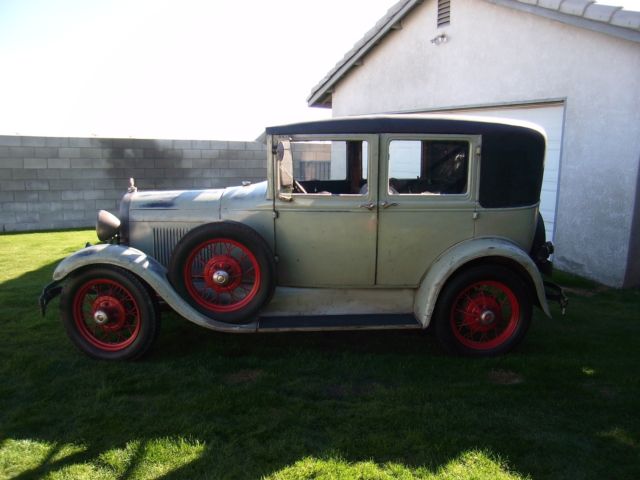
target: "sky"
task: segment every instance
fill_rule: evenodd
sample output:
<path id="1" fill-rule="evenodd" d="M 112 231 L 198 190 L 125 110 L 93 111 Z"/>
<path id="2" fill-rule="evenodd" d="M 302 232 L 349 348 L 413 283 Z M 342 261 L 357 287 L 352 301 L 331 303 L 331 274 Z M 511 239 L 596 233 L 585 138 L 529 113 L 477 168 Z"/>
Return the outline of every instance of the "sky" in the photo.
<path id="1" fill-rule="evenodd" d="M 311 90 L 335 64 L 385 13 L 396 0 L 187 0 L 173 1 L 151 0 L 0 0 L 0 134 L 20 134 L 25 135 L 254 140 L 266 126 L 329 117 L 331 110 L 306 107 L 306 99 Z"/>
<path id="2" fill-rule="evenodd" d="M 0 0 L 0 134 L 157 138 L 252 140 L 259 136 L 265 126 L 330 117 L 330 110 L 307 107 L 306 99 L 312 88 L 376 22 L 396 0 L 66 0 Z M 601 0 L 600 3 L 622 5 L 629 9 L 640 10 L 640 0 Z"/>

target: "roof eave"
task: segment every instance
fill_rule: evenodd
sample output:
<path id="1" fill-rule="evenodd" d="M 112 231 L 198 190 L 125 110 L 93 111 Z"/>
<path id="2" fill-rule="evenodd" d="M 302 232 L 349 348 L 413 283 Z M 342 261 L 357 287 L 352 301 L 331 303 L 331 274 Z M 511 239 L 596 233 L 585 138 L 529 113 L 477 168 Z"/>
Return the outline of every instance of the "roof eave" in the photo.
<path id="1" fill-rule="evenodd" d="M 398 23 L 414 8 L 425 0 L 409 0 L 396 12 L 387 19 L 384 23 L 370 38 L 357 48 L 354 48 L 352 52 L 347 53 L 347 58 L 342 60 L 338 63 L 339 67 L 332 71 L 313 88 L 311 93 L 307 99 L 308 106 L 313 107 L 318 107 L 331 108 L 331 99 L 334 85 L 354 67 L 361 63 L 362 58 L 386 36 L 390 31 L 398 29 Z"/>
<path id="2" fill-rule="evenodd" d="M 640 31 L 629 28 L 621 27 L 599 21 L 592 20 L 579 16 L 569 14 L 556 10 L 530 4 L 522 3 L 517 0 L 484 0 L 490 3 L 511 8 L 561 22 L 562 23 L 606 34 L 623 39 L 636 42 L 640 42 Z"/>

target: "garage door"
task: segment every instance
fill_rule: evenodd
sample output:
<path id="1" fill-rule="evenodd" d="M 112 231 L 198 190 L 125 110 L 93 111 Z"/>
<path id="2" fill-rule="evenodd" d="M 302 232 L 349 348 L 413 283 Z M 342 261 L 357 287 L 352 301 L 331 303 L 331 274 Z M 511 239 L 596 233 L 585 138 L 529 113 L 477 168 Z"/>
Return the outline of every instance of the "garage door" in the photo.
<path id="1" fill-rule="evenodd" d="M 488 108 L 452 111 L 451 113 L 467 113 L 478 116 L 499 117 L 527 121 L 538 124 L 546 131 L 547 139 L 547 146 L 545 162 L 545 169 L 542 188 L 540 210 L 545 222 L 547 239 L 552 240 L 554 231 L 557 197 L 564 115 L 564 104 L 545 104 L 521 106 Z"/>

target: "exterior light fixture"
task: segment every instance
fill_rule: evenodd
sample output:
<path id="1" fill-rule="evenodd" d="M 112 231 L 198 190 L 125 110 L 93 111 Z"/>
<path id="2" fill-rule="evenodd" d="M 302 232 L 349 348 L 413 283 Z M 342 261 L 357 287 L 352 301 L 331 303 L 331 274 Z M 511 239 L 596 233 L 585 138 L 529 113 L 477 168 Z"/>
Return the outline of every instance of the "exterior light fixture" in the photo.
<path id="1" fill-rule="evenodd" d="M 441 44 L 448 42 L 449 38 L 445 33 L 443 33 L 439 35 L 430 40 L 431 44 L 435 46 L 439 46 Z"/>

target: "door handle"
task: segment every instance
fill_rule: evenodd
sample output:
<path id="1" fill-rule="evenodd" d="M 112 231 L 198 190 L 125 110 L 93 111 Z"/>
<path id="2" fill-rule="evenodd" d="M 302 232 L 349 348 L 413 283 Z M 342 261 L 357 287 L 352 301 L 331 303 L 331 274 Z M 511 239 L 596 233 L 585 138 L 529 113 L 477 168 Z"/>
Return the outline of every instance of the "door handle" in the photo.
<path id="1" fill-rule="evenodd" d="M 390 202 L 384 201 L 379 205 L 384 209 L 394 206 L 398 206 L 398 203 L 394 202 Z"/>
<path id="2" fill-rule="evenodd" d="M 365 203 L 360 205 L 360 208 L 365 208 L 369 210 L 371 210 L 376 207 L 375 203 L 371 202 L 367 203 Z"/>

